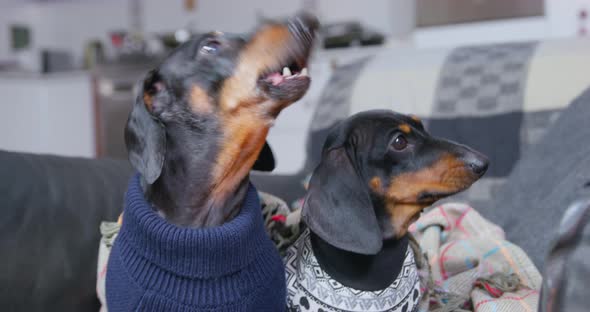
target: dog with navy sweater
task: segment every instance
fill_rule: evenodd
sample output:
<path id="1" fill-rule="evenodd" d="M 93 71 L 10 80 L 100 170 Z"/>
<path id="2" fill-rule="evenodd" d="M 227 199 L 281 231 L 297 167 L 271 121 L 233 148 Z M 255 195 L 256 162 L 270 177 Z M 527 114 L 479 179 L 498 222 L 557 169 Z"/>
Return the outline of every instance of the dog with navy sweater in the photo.
<path id="1" fill-rule="evenodd" d="M 262 26 L 251 36 L 242 36 L 213 32 L 190 40 L 178 48 L 145 78 L 125 130 L 125 139 L 131 163 L 139 173 L 130 180 L 126 196 L 121 229 L 110 254 L 106 279 L 106 298 L 108 311 L 284 311 L 286 307 L 286 288 L 283 262 L 265 231 L 257 191 L 248 179 L 251 168 L 269 169 L 270 149 L 264 144 L 270 127 L 281 110 L 302 97 L 310 86 L 310 79 L 306 67 L 318 22 L 314 17 L 302 13 L 284 23 L 270 22 Z"/>

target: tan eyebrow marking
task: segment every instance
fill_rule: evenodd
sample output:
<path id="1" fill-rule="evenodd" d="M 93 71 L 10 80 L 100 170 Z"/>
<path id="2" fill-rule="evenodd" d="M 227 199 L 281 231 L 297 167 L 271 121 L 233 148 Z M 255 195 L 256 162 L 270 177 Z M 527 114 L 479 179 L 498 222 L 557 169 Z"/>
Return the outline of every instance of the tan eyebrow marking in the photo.
<path id="1" fill-rule="evenodd" d="M 411 132 L 411 127 L 407 124 L 401 124 L 398 128 L 403 132 L 407 134 Z"/>

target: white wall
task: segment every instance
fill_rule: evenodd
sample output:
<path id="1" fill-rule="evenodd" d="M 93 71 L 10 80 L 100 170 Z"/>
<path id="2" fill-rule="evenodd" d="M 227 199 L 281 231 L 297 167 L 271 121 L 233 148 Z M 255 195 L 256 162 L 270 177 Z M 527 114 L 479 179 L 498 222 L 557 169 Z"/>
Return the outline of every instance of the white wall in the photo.
<path id="1" fill-rule="evenodd" d="M 7 58 L 16 59 L 26 64 L 34 69 L 38 69 L 40 64 L 38 54 L 40 47 L 39 43 L 37 39 L 47 38 L 49 36 L 44 17 L 41 10 L 37 6 L 26 5 L 13 5 L 6 7 L 0 7 L 0 58 Z M 19 53 L 12 53 L 10 45 L 10 26 L 14 24 L 23 25 L 29 25 L 35 31 L 31 34 L 32 38 L 32 45 L 30 51 L 23 51 Z"/>
<path id="2" fill-rule="evenodd" d="M 4 8 L 0 0 L 0 57 L 14 56 L 7 46 L 10 24 L 17 22 L 29 24 L 32 28 L 35 53 L 42 48 L 66 49 L 72 51 L 78 64 L 81 64 L 84 47 L 89 39 L 100 39 L 105 43 L 109 43 L 108 32 L 115 30 L 126 30 L 129 25 L 129 1 L 117 0 L 85 1 L 80 0 L 45 3 L 26 3 L 19 5 L 13 4 Z M 193 26 L 197 31 L 219 30 L 242 33 L 250 30 L 257 24 L 257 13 L 267 17 L 281 17 L 291 15 L 302 8 L 303 0 L 282 1 L 270 0 L 199 0 L 197 8 L 194 12 L 185 12 L 182 0 L 143 0 L 143 20 L 144 30 L 149 33 L 172 32 L 181 27 Z M 318 0 L 318 14 L 325 23 L 340 21 L 350 19 L 359 19 L 366 25 L 390 35 L 399 33 L 401 29 L 408 29 L 408 18 L 405 10 L 413 0 L 372 0 L 368 2 L 352 0 Z"/>
<path id="3" fill-rule="evenodd" d="M 108 43 L 108 32 L 129 27 L 128 0 L 103 0 L 99 1 L 81 0 L 60 1 L 49 3 L 32 3 L 9 0 L 0 0 L 0 58 L 13 56 L 8 47 L 9 24 L 17 22 L 23 22 L 32 25 L 34 41 L 32 67 L 38 67 L 38 50 L 42 48 L 68 49 L 74 52 L 77 64 L 81 63 L 83 48 L 87 40 L 96 38 Z M 432 47 L 505 41 L 573 37 L 577 32 L 577 15 L 580 8 L 590 9 L 590 0 L 546 0 L 546 17 L 504 20 L 492 22 L 462 24 L 444 27 L 419 28 L 411 38 L 417 47 Z M 143 0 L 143 24 L 147 32 L 169 32 L 191 24 L 198 30 L 216 29 L 233 32 L 249 31 L 257 22 L 256 17 L 258 13 L 269 17 L 286 16 L 302 8 L 304 0 L 279 1 L 275 0 L 197 0 L 197 9 L 193 12 L 184 11 L 182 0 Z M 317 0 L 317 13 L 324 23 L 359 18 L 364 24 L 390 35 L 404 38 L 413 29 L 415 4 L 413 0 L 374 0 L 368 1 L 346 0 Z"/>
<path id="4" fill-rule="evenodd" d="M 65 75 L 54 75 L 39 77 L 0 77 L 0 92 L 4 99 L 11 99 L 0 103 L 0 149 L 25 152 L 91 157 L 95 156 L 94 121 L 91 82 L 89 76 L 85 74 L 69 74 Z"/>

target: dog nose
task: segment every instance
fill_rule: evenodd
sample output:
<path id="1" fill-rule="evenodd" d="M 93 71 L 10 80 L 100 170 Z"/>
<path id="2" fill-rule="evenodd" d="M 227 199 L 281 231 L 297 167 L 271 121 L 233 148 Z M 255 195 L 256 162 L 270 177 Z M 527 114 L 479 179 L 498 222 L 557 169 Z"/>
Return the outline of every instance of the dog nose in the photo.
<path id="1" fill-rule="evenodd" d="M 489 165 L 489 161 L 487 157 L 483 155 L 476 152 L 472 152 L 467 154 L 462 157 L 467 166 L 471 169 L 473 173 L 479 176 L 482 176 L 487 170 Z"/>

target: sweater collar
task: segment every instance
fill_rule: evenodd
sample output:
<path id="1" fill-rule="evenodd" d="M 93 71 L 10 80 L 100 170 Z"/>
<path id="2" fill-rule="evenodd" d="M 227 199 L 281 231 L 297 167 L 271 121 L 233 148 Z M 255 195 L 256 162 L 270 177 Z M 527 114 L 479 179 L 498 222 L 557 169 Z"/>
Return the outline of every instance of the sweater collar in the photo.
<path id="1" fill-rule="evenodd" d="M 268 240 L 263 223 L 258 195 L 254 186 L 250 184 L 239 214 L 230 221 L 220 226 L 207 228 L 196 228 L 180 227 L 169 223 L 155 212 L 145 198 L 140 183 L 139 175 L 135 175 L 131 180 L 126 195 L 126 203 L 120 237 L 129 245 L 131 252 L 164 269 L 183 276 L 195 278 L 212 278 L 231 274 L 240 270 L 252 262 L 260 251 L 264 240 Z"/>
<path id="2" fill-rule="evenodd" d="M 334 279 L 322 269 L 313 251 L 309 229 L 306 229 L 288 251 L 284 260 L 286 264 L 286 273 L 289 305 L 300 306 L 299 298 L 306 297 L 312 308 L 319 307 L 318 301 L 324 310 L 329 311 L 414 311 L 422 295 L 420 276 L 416 265 L 413 250 L 408 246 L 406 250 L 402 268 L 397 278 L 387 288 L 377 291 L 363 291 L 344 286 Z"/>

